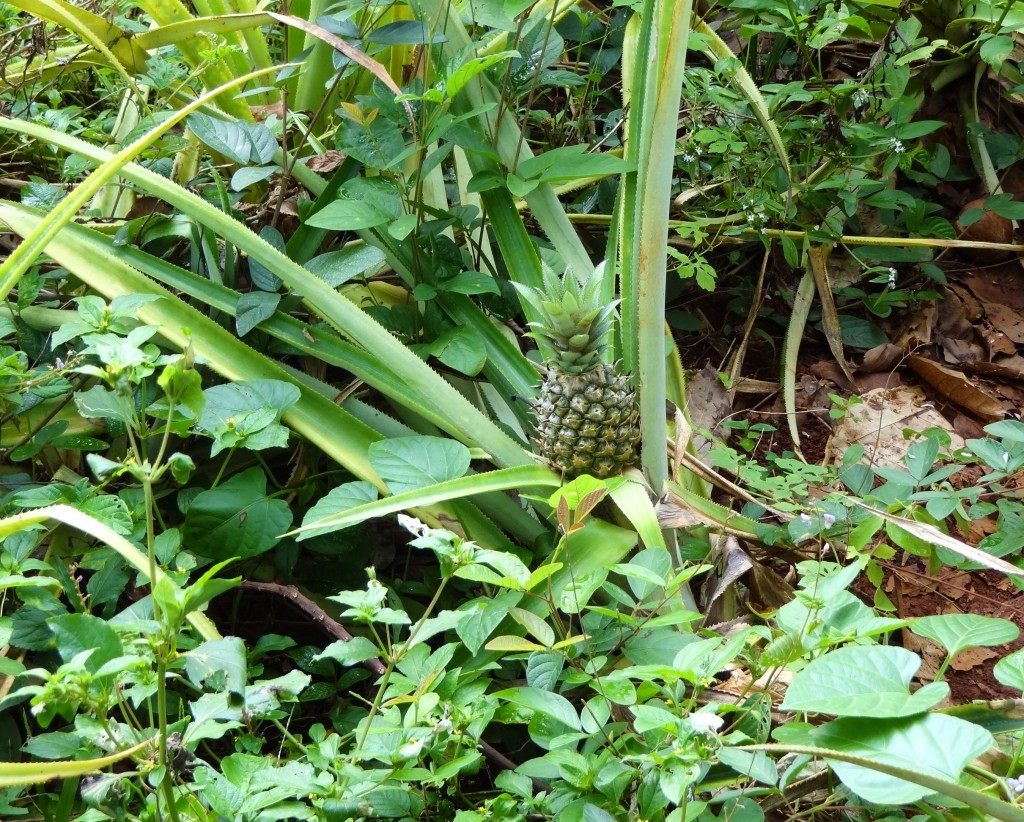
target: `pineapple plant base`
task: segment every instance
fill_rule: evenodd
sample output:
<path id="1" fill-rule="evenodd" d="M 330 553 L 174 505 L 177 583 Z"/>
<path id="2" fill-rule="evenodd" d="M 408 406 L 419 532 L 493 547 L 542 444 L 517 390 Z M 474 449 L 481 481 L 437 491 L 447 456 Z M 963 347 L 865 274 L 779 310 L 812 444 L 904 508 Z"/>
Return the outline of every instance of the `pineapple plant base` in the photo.
<path id="1" fill-rule="evenodd" d="M 547 374 L 534 407 L 537 429 L 536 443 L 541 454 L 553 467 L 571 477 L 587 474 L 603 478 L 619 473 L 637 461 L 640 440 L 639 411 L 636 395 L 629 385 L 629 378 L 604 360 L 616 303 L 599 304 L 600 276 L 596 271 L 582 287 L 569 273 L 560 278 L 545 271 L 544 290 L 519 287 L 520 293 L 541 318 L 531 323 L 531 334 L 549 349 L 545 363 Z"/>

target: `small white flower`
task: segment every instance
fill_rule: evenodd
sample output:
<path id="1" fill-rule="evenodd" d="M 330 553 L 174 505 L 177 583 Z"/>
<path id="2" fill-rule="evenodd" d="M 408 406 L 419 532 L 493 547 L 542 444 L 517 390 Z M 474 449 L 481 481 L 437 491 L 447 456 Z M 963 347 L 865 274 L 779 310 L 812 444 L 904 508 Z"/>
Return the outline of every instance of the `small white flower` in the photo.
<path id="1" fill-rule="evenodd" d="M 894 137 L 890 139 L 890 145 L 893 152 L 897 154 L 902 154 L 905 150 L 905 146 L 899 138 Z"/>
<path id="2" fill-rule="evenodd" d="M 888 270 L 888 285 L 890 289 L 895 288 L 897 279 L 898 272 L 895 268 L 891 267 Z"/>
<path id="3" fill-rule="evenodd" d="M 866 105 L 870 101 L 870 96 L 866 90 L 861 89 L 854 93 L 853 98 L 853 104 L 855 108 L 860 108 Z"/>
<path id="4" fill-rule="evenodd" d="M 696 160 L 696 156 L 688 152 L 684 152 L 682 155 L 683 162 L 691 163 Z"/>
<path id="5" fill-rule="evenodd" d="M 823 524 L 826 529 L 831 528 L 835 524 L 836 520 L 835 516 L 829 513 L 825 513 L 823 516 Z"/>
<path id="6" fill-rule="evenodd" d="M 417 537 L 422 537 L 428 534 L 430 530 L 429 527 L 414 517 L 399 513 L 397 516 L 398 524 Z"/>
<path id="7" fill-rule="evenodd" d="M 799 517 L 804 524 L 808 526 L 812 524 L 812 517 L 808 513 L 804 512 L 799 515 Z"/>
<path id="8" fill-rule="evenodd" d="M 398 755 L 401 759 L 412 759 L 418 757 L 425 744 L 425 739 L 414 739 L 404 744 L 399 750 Z"/>
<path id="9" fill-rule="evenodd" d="M 436 734 L 446 733 L 451 731 L 453 727 L 453 723 L 447 716 L 437 721 L 434 726 L 433 731 Z"/>
<path id="10" fill-rule="evenodd" d="M 707 712 L 691 713 L 689 717 L 689 722 L 696 732 L 707 735 L 711 735 L 718 731 L 724 723 L 723 718 L 715 714 Z"/>

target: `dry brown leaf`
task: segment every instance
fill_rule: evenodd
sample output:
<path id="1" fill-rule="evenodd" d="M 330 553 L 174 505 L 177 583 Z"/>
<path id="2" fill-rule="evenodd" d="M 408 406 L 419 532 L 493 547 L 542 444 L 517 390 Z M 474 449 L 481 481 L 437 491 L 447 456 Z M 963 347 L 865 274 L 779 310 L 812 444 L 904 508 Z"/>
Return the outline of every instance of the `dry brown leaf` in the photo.
<path id="1" fill-rule="evenodd" d="M 812 363 L 808 368 L 809 373 L 819 380 L 828 380 L 848 391 L 854 391 L 856 387 L 855 383 L 850 381 L 839 364 L 834 360 L 823 360 Z"/>
<path id="2" fill-rule="evenodd" d="M 855 394 L 862 395 L 875 390 L 884 389 L 896 389 L 903 385 L 901 375 L 896 371 L 865 374 L 858 374 L 856 378 L 856 389 Z"/>
<path id="3" fill-rule="evenodd" d="M 843 373 L 849 381 L 853 382 L 853 376 L 845 357 L 841 325 L 832 290 L 827 264 L 829 249 L 824 246 L 816 245 L 811 247 L 808 253 L 808 267 L 814 279 L 822 312 L 822 325 L 830 350 Z"/>
<path id="4" fill-rule="evenodd" d="M 250 106 L 250 110 L 254 117 L 258 121 L 264 121 L 271 116 L 276 116 L 278 120 L 285 121 L 286 113 L 283 101 L 279 101 L 272 104 L 264 105 L 256 105 Z"/>
<path id="5" fill-rule="evenodd" d="M 762 380 L 746 377 L 740 377 L 733 383 L 733 390 L 737 393 L 764 394 L 771 394 L 780 390 L 780 384 L 776 381 L 770 381 Z"/>
<path id="6" fill-rule="evenodd" d="M 887 372 L 896 368 L 901 362 L 904 356 L 904 351 L 899 347 L 891 343 L 885 343 L 869 350 L 864 354 L 863 360 L 856 370 L 861 373 L 868 373 Z"/>
<path id="7" fill-rule="evenodd" d="M 1020 310 L 1004 304 L 993 304 L 985 305 L 987 319 L 996 333 L 1017 344 L 1024 344 L 1024 317 Z M 1003 345 L 1004 353 L 1015 353 L 1015 347 Z M 996 338 L 994 342 L 997 346 L 1002 338 Z"/>
<path id="8" fill-rule="evenodd" d="M 903 647 L 918 654 L 922 658 L 922 663 L 915 676 L 919 680 L 926 683 L 934 681 L 935 677 L 945 658 L 945 653 L 941 647 L 930 640 L 918 636 L 909 631 L 903 631 Z"/>
<path id="9" fill-rule="evenodd" d="M 950 667 L 958 671 L 963 671 L 970 670 L 983 664 L 994 657 L 999 656 L 999 653 L 989 648 L 977 647 L 972 647 L 964 650 L 957 654 L 950 664 Z"/>
<path id="10" fill-rule="evenodd" d="M 919 431 L 934 427 L 950 431 L 953 449 L 963 447 L 964 443 L 951 432 L 949 422 L 933 408 L 924 406 L 924 396 L 919 388 L 899 387 L 894 389 L 877 389 L 861 395 L 863 402 L 850 407 L 849 411 L 836 427 L 832 442 L 833 451 L 840 460 L 845 449 L 856 443 L 864 445 L 863 463 L 898 468 L 910 444 L 903 435 L 904 429 L 909 428 Z"/>
<path id="11" fill-rule="evenodd" d="M 1003 305 L 1019 311 L 1024 310 L 1024 272 L 1015 261 L 998 266 L 990 267 L 975 272 L 964 279 L 964 284 L 982 304 Z"/>
<path id="12" fill-rule="evenodd" d="M 926 358 L 916 355 L 909 355 L 908 362 L 913 371 L 944 396 L 956 404 L 974 413 L 987 422 L 994 422 L 1004 419 L 1005 411 L 1002 403 L 979 389 L 959 371 L 946 367 Z"/>
<path id="13" fill-rule="evenodd" d="M 324 154 L 311 157 L 306 161 L 307 167 L 311 170 L 320 173 L 328 173 L 334 171 L 347 157 L 346 153 L 335 150 L 327 150 Z"/>

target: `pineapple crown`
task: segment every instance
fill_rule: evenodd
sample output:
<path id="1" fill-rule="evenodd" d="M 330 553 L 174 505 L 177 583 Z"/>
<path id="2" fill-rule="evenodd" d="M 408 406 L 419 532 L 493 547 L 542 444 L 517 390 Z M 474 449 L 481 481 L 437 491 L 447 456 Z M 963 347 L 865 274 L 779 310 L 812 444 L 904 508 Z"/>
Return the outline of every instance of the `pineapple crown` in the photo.
<path id="1" fill-rule="evenodd" d="M 561 277 L 545 267 L 543 278 L 544 288 L 538 289 L 520 285 L 516 286 L 520 294 L 536 311 L 540 319 L 530 323 L 531 331 L 529 335 L 551 347 L 554 352 L 550 366 L 565 374 L 579 374 L 591 371 L 602 365 L 602 357 L 607 345 L 605 339 L 611 328 L 617 301 L 602 305 L 600 301 L 601 276 L 599 271 L 592 274 L 582 286 L 569 271 Z"/>

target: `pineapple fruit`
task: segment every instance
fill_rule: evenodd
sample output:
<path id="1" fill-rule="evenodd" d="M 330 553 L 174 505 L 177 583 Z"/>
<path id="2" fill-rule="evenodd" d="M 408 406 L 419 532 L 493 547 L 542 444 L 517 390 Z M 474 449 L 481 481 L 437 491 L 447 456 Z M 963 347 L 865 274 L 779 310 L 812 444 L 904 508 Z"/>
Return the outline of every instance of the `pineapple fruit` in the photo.
<path id="1" fill-rule="evenodd" d="M 587 474 L 600 478 L 619 473 L 636 462 L 640 443 L 639 410 L 635 391 L 631 389 L 628 378 L 603 360 L 617 304 L 600 305 L 600 277 L 595 273 L 582 287 L 570 273 L 561 278 L 546 269 L 543 290 L 519 286 L 518 291 L 533 307 L 541 319 L 531 323 L 531 336 L 543 342 L 552 352 L 545 363 L 546 373 L 539 398 L 534 405 L 537 434 L 535 442 L 542 456 L 556 469 L 571 477 Z"/>

